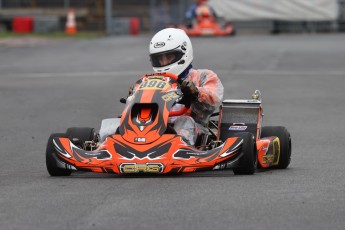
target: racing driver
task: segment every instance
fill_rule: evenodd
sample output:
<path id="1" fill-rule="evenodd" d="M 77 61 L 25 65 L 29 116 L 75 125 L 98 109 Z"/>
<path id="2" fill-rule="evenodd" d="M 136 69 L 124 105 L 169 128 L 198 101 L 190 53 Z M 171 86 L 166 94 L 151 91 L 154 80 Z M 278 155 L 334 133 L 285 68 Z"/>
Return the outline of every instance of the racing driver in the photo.
<path id="1" fill-rule="evenodd" d="M 224 90 L 223 86 L 219 78 L 213 71 L 205 69 L 193 69 L 192 65 L 193 57 L 193 51 L 192 44 L 189 38 L 183 30 L 174 28 L 168 28 L 160 31 L 153 36 L 149 46 L 150 59 L 154 72 L 169 72 L 178 76 L 178 81 L 181 86 L 181 90 L 184 96 L 182 100 L 171 109 L 175 111 L 180 110 L 183 104 L 189 109 L 186 114 L 178 117 L 172 117 L 169 122 L 174 124 L 174 128 L 178 135 L 182 136 L 184 140 L 190 145 L 194 145 L 199 134 L 208 132 L 205 126 L 208 124 L 210 116 L 222 101 Z M 135 90 L 131 87 L 130 94 Z"/>
<path id="2" fill-rule="evenodd" d="M 194 4 L 191 5 L 186 13 L 185 18 L 186 18 L 188 27 L 193 27 L 191 26 L 197 23 L 197 18 L 202 16 L 204 15 L 210 17 L 212 17 L 214 20 L 217 19 L 217 15 L 215 11 L 211 6 L 207 4 L 207 0 L 196 0 Z"/>

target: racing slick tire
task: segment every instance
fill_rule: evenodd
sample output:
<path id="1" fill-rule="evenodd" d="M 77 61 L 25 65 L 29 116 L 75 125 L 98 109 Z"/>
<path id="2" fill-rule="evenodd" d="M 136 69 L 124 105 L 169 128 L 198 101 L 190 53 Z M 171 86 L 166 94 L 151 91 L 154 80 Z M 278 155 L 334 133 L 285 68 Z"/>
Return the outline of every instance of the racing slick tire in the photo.
<path id="1" fill-rule="evenodd" d="M 233 136 L 238 137 L 239 137 L 243 139 L 242 148 L 243 156 L 239 161 L 239 163 L 238 167 L 234 168 L 233 171 L 235 175 L 250 175 L 254 174 L 257 167 L 258 162 L 256 144 L 255 138 L 253 134 L 248 132 L 240 132 L 242 133 L 237 133 Z"/>
<path id="2" fill-rule="evenodd" d="M 280 155 L 278 165 L 274 168 L 282 169 L 286 169 L 289 165 L 291 161 L 291 136 L 289 132 L 285 127 L 281 126 L 265 126 L 267 127 L 262 127 L 261 132 L 261 138 L 265 137 L 274 136 L 278 137 L 280 142 Z"/>
<path id="3" fill-rule="evenodd" d="M 228 36 L 232 37 L 236 36 L 237 31 L 236 30 L 234 27 L 233 29 L 229 35 Z M 230 24 L 231 25 L 233 24 L 229 23 L 228 26 Z"/>
<path id="4" fill-rule="evenodd" d="M 46 149 L 46 165 L 48 173 L 52 176 L 69 176 L 72 172 L 72 170 L 62 168 L 58 167 L 57 156 L 54 157 L 55 151 L 54 145 L 53 142 L 53 138 L 58 137 L 62 137 L 67 138 L 67 135 L 63 133 L 54 133 L 56 134 L 51 134 L 51 136 L 49 137 Z"/>
<path id="5" fill-rule="evenodd" d="M 83 144 L 87 141 L 91 141 L 95 139 L 95 132 L 94 128 L 84 127 L 70 127 L 72 128 L 68 128 L 66 132 L 67 137 L 75 144 L 80 147 L 83 148 Z"/>

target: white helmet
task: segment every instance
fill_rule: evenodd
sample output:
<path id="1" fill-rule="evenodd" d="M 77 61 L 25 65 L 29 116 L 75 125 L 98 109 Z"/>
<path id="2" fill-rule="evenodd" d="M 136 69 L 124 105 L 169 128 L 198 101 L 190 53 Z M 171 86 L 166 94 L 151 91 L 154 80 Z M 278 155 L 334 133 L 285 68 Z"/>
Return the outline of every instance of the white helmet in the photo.
<path id="1" fill-rule="evenodd" d="M 185 70 L 189 67 L 193 60 L 193 50 L 191 42 L 189 38 L 183 30 L 179 29 L 172 28 L 168 28 L 160 31 L 154 35 L 150 43 L 149 52 L 150 50 L 150 58 L 153 68 L 154 72 L 170 72 L 178 76 Z M 162 59 L 169 60 L 162 63 Z"/>

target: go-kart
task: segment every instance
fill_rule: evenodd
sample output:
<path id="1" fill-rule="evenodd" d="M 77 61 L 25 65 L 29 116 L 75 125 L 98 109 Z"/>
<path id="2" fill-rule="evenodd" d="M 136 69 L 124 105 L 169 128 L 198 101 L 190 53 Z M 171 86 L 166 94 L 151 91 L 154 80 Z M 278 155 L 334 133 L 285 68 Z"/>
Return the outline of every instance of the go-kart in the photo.
<path id="1" fill-rule="evenodd" d="M 188 144 L 183 137 L 179 136 L 169 122 L 169 116 L 179 116 L 186 113 L 187 107 L 179 111 L 171 111 L 172 107 L 184 98 L 176 76 L 170 73 L 157 73 L 142 76 L 132 96 L 121 100 L 126 104 L 120 118 L 103 119 L 99 133 L 92 128 L 78 128 L 74 127 L 67 129 L 66 133 L 53 133 L 49 138 L 46 151 L 46 165 L 50 176 L 67 176 L 76 171 L 86 171 L 100 173 L 127 174 L 165 174 L 186 173 L 209 170 L 232 169 L 235 174 L 254 174 L 258 166 L 262 168 L 287 168 L 290 162 L 291 152 L 291 136 L 285 127 L 261 127 L 262 121 L 261 96 L 259 91 L 255 92 L 250 100 L 224 100 L 218 112 L 212 115 L 207 127 L 208 132 L 200 135 L 194 147 Z"/>
<path id="2" fill-rule="evenodd" d="M 225 25 L 221 25 L 216 19 L 215 16 L 211 13 L 209 8 L 206 6 L 199 6 L 197 10 L 197 16 L 195 22 L 190 25 L 191 26 L 180 25 L 179 28 L 184 30 L 188 36 L 231 36 L 235 35 L 235 31 L 234 26 L 230 23 L 221 23 Z"/>

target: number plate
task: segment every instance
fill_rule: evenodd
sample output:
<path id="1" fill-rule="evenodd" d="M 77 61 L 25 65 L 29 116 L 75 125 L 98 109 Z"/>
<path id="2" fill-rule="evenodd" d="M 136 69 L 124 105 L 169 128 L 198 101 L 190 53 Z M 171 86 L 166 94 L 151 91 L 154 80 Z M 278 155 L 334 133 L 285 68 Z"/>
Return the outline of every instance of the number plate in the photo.
<path id="1" fill-rule="evenodd" d="M 163 80 L 157 79 L 150 79 L 140 84 L 139 90 L 166 90 L 168 87 L 169 86 L 167 82 Z"/>

